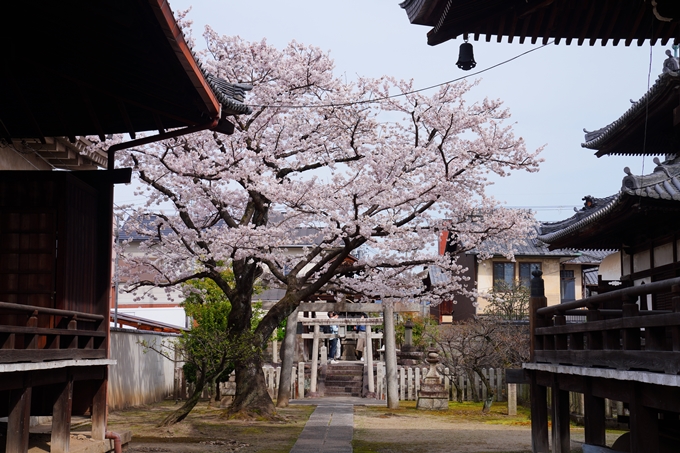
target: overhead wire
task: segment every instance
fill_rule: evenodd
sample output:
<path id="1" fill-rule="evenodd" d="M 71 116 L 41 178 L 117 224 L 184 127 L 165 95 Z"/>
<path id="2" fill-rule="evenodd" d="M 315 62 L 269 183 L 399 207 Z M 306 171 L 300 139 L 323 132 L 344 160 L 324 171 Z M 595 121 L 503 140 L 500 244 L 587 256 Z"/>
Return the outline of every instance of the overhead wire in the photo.
<path id="1" fill-rule="evenodd" d="M 261 108 L 288 108 L 292 109 L 301 108 L 343 107 L 348 106 L 374 103 L 386 100 L 409 95 L 429 90 L 460 81 L 468 78 L 473 77 L 511 62 L 528 54 L 536 51 L 553 44 L 554 40 L 549 42 L 528 50 L 508 59 L 486 68 L 457 78 L 436 84 L 402 93 L 358 101 L 339 103 L 317 104 L 273 104 L 265 105 L 249 104 L 250 107 Z"/>

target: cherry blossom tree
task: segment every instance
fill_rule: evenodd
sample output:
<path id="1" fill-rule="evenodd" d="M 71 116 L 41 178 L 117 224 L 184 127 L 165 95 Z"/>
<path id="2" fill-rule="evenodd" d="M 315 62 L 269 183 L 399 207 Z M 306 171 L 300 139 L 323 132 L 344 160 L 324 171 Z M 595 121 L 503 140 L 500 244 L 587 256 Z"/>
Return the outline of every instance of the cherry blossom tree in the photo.
<path id="1" fill-rule="evenodd" d="M 254 113 L 234 118 L 236 132 L 230 136 L 205 131 L 126 152 L 124 163 L 133 167 L 149 199 L 128 221 L 141 232 L 154 239 L 145 243 L 145 256 L 126 256 L 132 289 L 148 286 L 172 288 L 195 279 L 211 279 L 232 303 L 227 324 L 235 335 L 250 329 L 252 285 L 263 278 L 286 289 L 285 296 L 268 311 L 253 333 L 254 347 L 264 348 L 274 329 L 301 303 L 324 291 L 350 295 L 355 301 L 428 299 L 432 304 L 462 288 L 457 261 L 438 255 L 435 243 L 443 227 L 456 234 L 462 253 L 490 237 L 505 243 L 524 237 L 534 221 L 526 213 L 505 209 L 485 194 L 489 174 L 507 176 L 512 170 L 538 171 L 539 151 L 528 152 L 506 123 L 509 114 L 497 99 L 468 103 L 464 96 L 476 84 L 462 83 L 445 85 L 431 95 L 412 93 L 412 83 L 387 77 L 379 79 L 358 78 L 349 82 L 333 73 L 333 61 L 322 50 L 293 42 L 280 51 L 267 43 L 220 36 L 208 28 L 205 34 L 208 49 L 202 56 L 208 71 L 232 83 L 242 83 L 254 86 L 247 100 Z M 259 355 L 236 363 L 236 396 L 230 411 L 255 410 L 264 415 L 275 409 L 267 393 Z M 420 275 L 424 266 L 438 265 L 448 281 L 426 291 Z M 357 261 L 346 259 L 361 247 L 365 251 Z M 302 244 L 303 253 L 293 254 L 287 248 Z M 221 278 L 227 268 L 233 271 L 233 281 Z"/>

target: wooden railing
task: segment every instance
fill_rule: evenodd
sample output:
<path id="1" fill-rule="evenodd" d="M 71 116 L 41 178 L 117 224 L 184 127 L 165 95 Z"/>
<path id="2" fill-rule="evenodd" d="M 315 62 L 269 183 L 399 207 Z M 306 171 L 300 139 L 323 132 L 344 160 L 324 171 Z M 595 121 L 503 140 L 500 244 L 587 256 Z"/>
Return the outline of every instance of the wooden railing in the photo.
<path id="1" fill-rule="evenodd" d="M 0 302 L 0 359 L 0 363 L 38 362 L 60 360 L 87 359 L 106 358 L 106 331 L 104 323 L 107 319 L 103 315 L 4 302 Z"/>
<path id="2" fill-rule="evenodd" d="M 661 372 L 671 374 L 680 374 L 680 277 L 643 285 L 621 289 L 580 300 L 547 307 L 542 290 L 542 280 L 538 272 L 532 280 L 532 292 L 530 301 L 532 316 L 532 362 L 627 370 Z M 646 306 L 647 294 L 672 293 L 672 310 L 640 310 L 636 302 L 640 296 Z M 585 322 L 566 323 L 567 316 L 582 316 Z"/>

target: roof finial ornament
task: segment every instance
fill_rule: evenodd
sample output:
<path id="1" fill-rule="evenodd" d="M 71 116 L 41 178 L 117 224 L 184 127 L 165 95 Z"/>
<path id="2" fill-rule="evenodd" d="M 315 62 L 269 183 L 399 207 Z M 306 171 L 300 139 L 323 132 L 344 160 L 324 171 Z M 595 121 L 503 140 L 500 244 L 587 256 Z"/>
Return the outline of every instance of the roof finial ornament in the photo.
<path id="1" fill-rule="evenodd" d="M 666 53 L 667 57 L 663 64 L 662 74 L 671 73 L 677 73 L 680 69 L 680 63 L 677 58 L 673 56 L 671 50 L 666 50 L 665 55 Z"/>
<path id="2" fill-rule="evenodd" d="M 629 176 L 633 176 L 633 175 L 629 167 L 624 167 L 623 171 Z"/>

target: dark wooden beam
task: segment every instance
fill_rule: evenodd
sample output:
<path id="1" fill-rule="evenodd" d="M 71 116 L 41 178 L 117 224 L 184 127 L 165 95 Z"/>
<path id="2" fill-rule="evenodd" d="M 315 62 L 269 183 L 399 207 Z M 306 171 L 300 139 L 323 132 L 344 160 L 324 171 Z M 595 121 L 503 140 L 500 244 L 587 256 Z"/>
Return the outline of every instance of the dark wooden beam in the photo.
<path id="1" fill-rule="evenodd" d="M 594 29 L 588 44 L 592 46 L 595 44 L 600 34 L 606 18 L 608 16 L 604 12 L 600 12 L 598 21 Z M 611 3 L 611 0 L 605 0 L 605 2 L 602 11 L 608 11 L 609 7 Z"/>
<path id="2" fill-rule="evenodd" d="M 646 6 L 644 3 L 640 3 L 639 9 L 637 14 L 636 19 L 633 25 L 629 31 L 628 36 L 625 40 L 624 43 L 627 48 L 631 43 L 634 38 L 635 37 L 645 15 L 645 10 Z"/>
<path id="3" fill-rule="evenodd" d="M 642 405 L 642 397 L 643 387 L 641 383 L 629 382 L 631 395 L 629 402 L 630 422 L 630 433 L 631 447 L 630 451 L 636 452 L 655 453 L 659 453 L 659 428 L 658 411 Z"/>
<path id="4" fill-rule="evenodd" d="M 11 390 L 9 396 L 9 413 L 7 429 L 6 453 L 24 453 L 28 451 L 31 399 L 32 387 L 28 386 L 20 389 Z"/>
<path id="5" fill-rule="evenodd" d="M 152 113 L 154 122 L 159 133 L 162 134 L 166 132 L 160 117 L 156 112 Z"/>
<path id="6" fill-rule="evenodd" d="M 106 136 L 98 117 L 95 111 L 91 101 L 85 87 L 80 84 L 80 92 L 82 100 L 86 107 L 87 112 L 99 138 L 102 142 L 106 140 Z"/>
<path id="7" fill-rule="evenodd" d="M 552 424 L 553 453 L 571 453 L 570 442 L 570 415 L 569 392 L 561 389 L 556 375 L 553 375 L 553 382 L 551 394 Z"/>
<path id="8" fill-rule="evenodd" d="M 70 442 L 70 433 L 73 393 L 73 380 L 72 378 L 60 386 L 53 408 L 52 430 L 51 437 L 51 452 L 61 453 L 65 453 L 69 452 Z"/>
<path id="9" fill-rule="evenodd" d="M 136 138 L 136 133 L 131 121 L 129 114 L 125 105 L 124 101 L 119 98 L 116 99 L 119 112 L 128 131 L 128 133 L 133 140 Z"/>
<path id="10" fill-rule="evenodd" d="M 577 46 L 581 46 L 585 40 L 587 34 L 595 12 L 596 6 L 601 7 L 601 5 L 591 1 L 587 14 L 586 18 L 583 24 L 581 24 L 581 33 L 577 42 Z"/>
<path id="11" fill-rule="evenodd" d="M 496 41 L 497 43 L 501 43 L 502 42 L 503 34 L 505 30 L 506 18 L 507 15 L 503 14 L 505 15 L 501 15 L 497 31 L 497 37 Z"/>
<path id="12" fill-rule="evenodd" d="M 536 380 L 536 373 L 531 372 L 531 382 L 530 386 L 531 402 L 531 424 L 532 446 L 532 453 L 540 453 L 549 451 L 548 433 L 547 388 L 539 385 Z"/>
<path id="13" fill-rule="evenodd" d="M 562 9 L 562 4 L 557 4 L 553 3 L 551 6 L 551 11 L 548 22 L 544 30 L 542 44 L 545 45 L 548 43 L 551 35 L 550 33 L 554 25 L 554 22 L 558 14 L 558 10 Z"/>
<path id="14" fill-rule="evenodd" d="M 594 396 L 591 389 L 591 379 L 587 378 L 585 380 L 584 405 L 585 443 L 593 445 L 606 446 L 605 413 L 605 403 L 604 398 Z"/>
<path id="15" fill-rule="evenodd" d="M 518 16 L 517 18 L 516 12 L 513 12 L 513 15 L 509 32 L 508 33 L 508 43 L 512 43 L 512 42 L 514 38 L 517 26 L 518 20 Z"/>
<path id="16" fill-rule="evenodd" d="M 538 15 L 535 21 L 534 27 L 532 27 L 532 31 L 531 44 L 536 44 L 538 37 L 539 37 L 545 14 L 545 7 L 539 10 Z"/>
<path id="17" fill-rule="evenodd" d="M 92 413 L 91 417 L 92 427 L 92 438 L 95 440 L 104 440 L 106 432 L 107 422 L 107 377 L 98 381 L 97 382 L 97 386 L 92 403 Z"/>
<path id="18" fill-rule="evenodd" d="M 46 144 L 46 140 L 44 135 L 34 115 L 23 94 L 23 91 L 19 84 L 14 77 L 9 77 L 12 82 L 13 86 L 18 98 L 20 99 L 23 109 L 27 116 L 29 117 L 36 134 L 42 144 Z"/>
<path id="19" fill-rule="evenodd" d="M 601 41 L 602 46 L 605 46 L 611 37 L 619 15 L 622 9 L 623 8 L 614 8 L 612 16 L 607 19 L 609 21 L 609 25 L 606 32 Z"/>
<path id="20" fill-rule="evenodd" d="M 522 44 L 524 43 L 530 23 L 531 23 L 532 17 L 531 15 L 522 18 L 523 24 L 519 42 Z"/>

